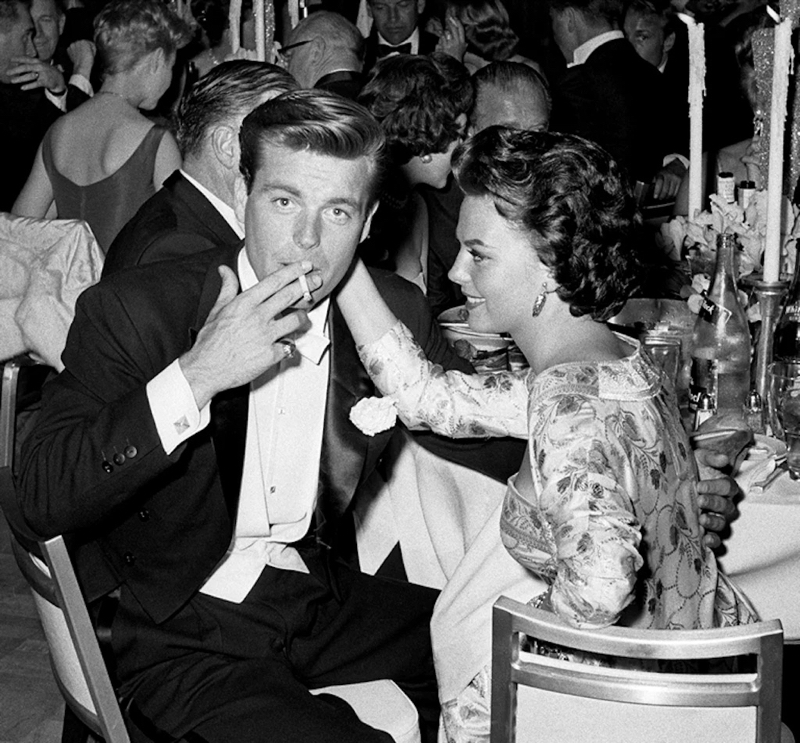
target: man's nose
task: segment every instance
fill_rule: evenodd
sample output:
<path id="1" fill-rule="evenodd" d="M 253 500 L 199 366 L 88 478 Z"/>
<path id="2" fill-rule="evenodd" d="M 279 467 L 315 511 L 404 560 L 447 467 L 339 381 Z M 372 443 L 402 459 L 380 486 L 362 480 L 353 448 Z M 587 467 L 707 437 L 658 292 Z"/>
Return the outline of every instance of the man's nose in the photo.
<path id="1" fill-rule="evenodd" d="M 400 13 L 399 8 L 394 6 L 390 6 L 389 11 L 389 18 L 391 22 L 396 22 L 400 17 Z"/>
<path id="2" fill-rule="evenodd" d="M 33 37 L 28 36 L 26 40 L 25 45 L 25 56 L 32 57 L 37 57 L 38 55 L 34 42 Z"/>
<path id="3" fill-rule="evenodd" d="M 318 217 L 311 215 L 302 215 L 295 224 L 294 241 L 296 245 L 304 250 L 308 250 L 317 246 L 320 241 L 320 226 Z"/>

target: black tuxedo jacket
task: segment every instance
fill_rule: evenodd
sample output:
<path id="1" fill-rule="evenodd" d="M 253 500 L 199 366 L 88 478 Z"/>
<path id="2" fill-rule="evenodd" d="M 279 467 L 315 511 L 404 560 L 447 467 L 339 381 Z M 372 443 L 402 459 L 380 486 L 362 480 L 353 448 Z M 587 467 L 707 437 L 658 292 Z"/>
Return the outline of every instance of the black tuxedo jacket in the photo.
<path id="1" fill-rule="evenodd" d="M 0 211 L 10 211 L 16 199 L 26 182 L 31 170 L 39 144 L 50 125 L 61 115 L 61 111 L 48 100 L 41 88 L 29 91 L 23 91 L 16 85 L 0 83 L 0 139 L 3 149 L 2 175 L 0 179 Z"/>
<path id="2" fill-rule="evenodd" d="M 354 101 L 357 99 L 365 83 L 364 75 L 360 72 L 356 71 L 337 71 L 323 76 L 315 83 L 314 87 L 336 93 L 344 97 Z"/>
<path id="3" fill-rule="evenodd" d="M 375 64 L 377 60 L 378 43 L 378 36 L 377 29 L 373 26 L 372 30 L 365 43 L 365 56 L 363 69 L 365 73 L 369 72 Z M 439 39 L 436 35 L 420 29 L 420 40 L 418 53 L 421 55 L 429 54 L 435 51 Z"/>
<path id="4" fill-rule="evenodd" d="M 627 171 L 632 180 L 650 181 L 662 165 L 663 157 L 672 151 L 664 80 L 656 67 L 641 59 L 626 39 L 617 39 L 604 44 L 594 51 L 584 63 L 568 69 L 553 88 L 552 130 L 583 136 L 603 146 Z"/>
<path id="5" fill-rule="evenodd" d="M 44 389 L 42 411 L 35 430 L 23 446 L 18 508 L 9 509 L 8 517 L 19 534 L 46 537 L 66 532 L 87 601 L 95 600 L 123 582 L 156 623 L 167 618 L 193 596 L 229 547 L 238 503 L 246 430 L 249 385 L 222 393 L 211 402 L 211 424 L 167 456 L 161 445 L 146 397 L 146 383 L 188 349 L 216 299 L 221 284 L 216 267 L 223 263 L 235 268 L 238 248 L 212 250 L 184 259 L 134 268 L 104 279 L 81 295 L 63 358 L 66 370 Z M 345 511 L 357 489 L 372 472 L 394 431 L 367 437 L 347 419 L 353 403 L 375 391 L 356 354 L 354 343 L 333 301 L 331 313 L 331 365 L 320 474 L 322 513 L 334 520 Z M 390 273 L 376 276 L 382 293 L 396 314 L 408 324 L 432 360 L 451 368 L 469 368 L 448 349 L 417 288 Z M 520 465 L 522 442 L 516 442 L 509 461 L 512 471 Z"/>
<path id="6" fill-rule="evenodd" d="M 117 236 L 107 252 L 103 270 L 103 277 L 113 274 L 122 268 L 195 254 L 215 247 L 234 246 L 239 243 L 239 238 L 209 200 L 177 170 L 165 182 L 162 188 L 146 201 Z"/>

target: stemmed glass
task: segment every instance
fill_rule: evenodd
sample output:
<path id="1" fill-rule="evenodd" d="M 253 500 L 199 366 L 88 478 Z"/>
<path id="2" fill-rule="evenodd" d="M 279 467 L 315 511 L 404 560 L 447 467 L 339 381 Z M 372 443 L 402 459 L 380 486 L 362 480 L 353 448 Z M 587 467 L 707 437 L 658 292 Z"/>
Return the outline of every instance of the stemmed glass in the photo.
<path id="1" fill-rule="evenodd" d="M 787 362 L 777 361 L 770 364 L 770 410 L 774 413 L 772 423 L 773 430 L 777 436 L 785 441 L 787 448 L 787 466 L 792 479 L 800 479 L 800 362 Z"/>

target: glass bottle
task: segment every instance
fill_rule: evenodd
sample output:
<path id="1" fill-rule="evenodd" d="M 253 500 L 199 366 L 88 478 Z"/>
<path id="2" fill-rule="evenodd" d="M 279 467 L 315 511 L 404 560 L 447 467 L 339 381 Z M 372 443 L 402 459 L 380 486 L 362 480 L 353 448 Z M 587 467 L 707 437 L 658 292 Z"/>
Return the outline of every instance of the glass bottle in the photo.
<path id="1" fill-rule="evenodd" d="M 746 313 L 739 301 L 735 278 L 735 265 L 737 242 L 734 234 L 722 234 L 717 237 L 717 254 L 714 275 L 694 326 L 691 345 L 690 409 L 696 411 L 703 394 L 707 395 L 717 413 L 733 412 L 741 416 L 747 403 L 750 385 L 751 342 Z"/>
<path id="2" fill-rule="evenodd" d="M 781 361 L 800 362 L 800 263 L 796 261 L 794 275 L 788 293 L 784 302 L 783 309 L 774 334 L 773 351 L 773 358 Z"/>

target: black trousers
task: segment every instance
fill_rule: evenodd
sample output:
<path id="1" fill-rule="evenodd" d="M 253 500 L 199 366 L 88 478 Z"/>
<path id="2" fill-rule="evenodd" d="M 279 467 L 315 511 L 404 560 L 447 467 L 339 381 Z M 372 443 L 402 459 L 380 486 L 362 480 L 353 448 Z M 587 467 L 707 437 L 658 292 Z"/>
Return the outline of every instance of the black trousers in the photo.
<path id="1" fill-rule="evenodd" d="M 338 700 L 310 695 L 308 689 L 386 678 L 394 679 L 418 707 L 424 740 L 435 741 L 438 714 L 438 703 L 429 634 L 430 617 L 438 591 L 405 582 L 365 575 L 328 559 L 326 550 L 311 549 L 301 552 L 312 574 L 266 568 L 242 604 L 234 604 L 198 593 L 181 611 L 159 626 L 153 623 L 124 586 L 112 627 L 112 644 L 122 696 L 134 698 L 141 711 L 161 728 L 179 737 L 191 729 L 211 743 L 262 743 L 266 741 L 315 743 L 388 742 L 392 738 L 361 723 L 349 707 Z"/>

